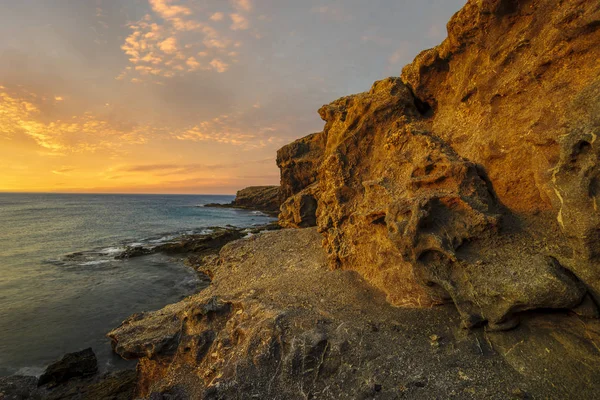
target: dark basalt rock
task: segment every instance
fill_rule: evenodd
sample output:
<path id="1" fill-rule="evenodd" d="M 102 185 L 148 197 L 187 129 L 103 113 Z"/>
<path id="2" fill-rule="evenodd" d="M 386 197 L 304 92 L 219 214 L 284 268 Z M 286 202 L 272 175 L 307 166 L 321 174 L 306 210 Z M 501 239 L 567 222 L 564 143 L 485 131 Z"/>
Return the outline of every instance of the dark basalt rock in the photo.
<path id="1" fill-rule="evenodd" d="M 65 382 L 73 378 L 87 377 L 96 374 L 98 370 L 97 359 L 91 347 L 81 351 L 67 354 L 60 360 L 50 365 L 40 377 L 38 381 L 38 386 L 48 385 L 55 386 Z"/>

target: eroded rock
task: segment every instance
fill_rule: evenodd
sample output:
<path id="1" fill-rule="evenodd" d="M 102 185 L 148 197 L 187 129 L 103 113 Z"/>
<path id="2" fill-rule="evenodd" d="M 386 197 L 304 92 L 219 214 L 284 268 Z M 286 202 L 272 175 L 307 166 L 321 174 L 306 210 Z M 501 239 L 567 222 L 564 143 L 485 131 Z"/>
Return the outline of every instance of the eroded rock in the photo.
<path id="1" fill-rule="evenodd" d="M 280 208 L 280 212 L 278 220 L 280 225 L 285 228 L 303 228 L 316 226 L 317 222 L 317 210 L 319 194 L 319 186 L 315 183 L 305 188 L 298 193 L 291 196 L 284 202 Z"/>
<path id="2" fill-rule="evenodd" d="M 471 0 L 448 22 L 448 38 L 436 48 L 424 51 L 410 64 L 403 69 L 402 78 L 421 101 L 432 107 L 431 118 L 432 130 L 461 156 L 484 167 L 501 202 L 513 210 L 528 212 L 552 209 L 555 196 L 551 172 L 558 162 L 561 147 L 559 138 L 572 133 L 582 93 L 587 92 L 587 108 L 596 107 L 599 101 L 598 84 L 600 49 L 600 9 L 597 3 L 584 0 L 561 1 L 547 0 Z M 580 126 L 593 133 L 599 117 L 597 113 L 582 118 Z"/>
<path id="3" fill-rule="evenodd" d="M 325 253 L 320 247 L 321 236 L 313 228 L 284 230 L 266 233 L 228 244 L 222 251 L 212 284 L 206 291 L 162 310 L 132 317 L 110 333 L 117 352 L 126 357 L 139 357 L 137 398 L 270 399 L 342 398 L 473 398 L 506 399 L 518 392 L 529 394 L 535 398 L 555 398 L 556 390 L 545 380 L 538 380 L 528 371 L 517 371 L 511 366 L 531 362 L 527 354 L 508 352 L 507 361 L 490 347 L 481 332 L 468 332 L 457 328 L 459 319 L 453 307 L 442 306 L 431 309 L 410 309 L 390 306 L 382 293 L 369 285 L 355 271 L 329 270 Z M 561 394 L 579 398 L 599 389 L 597 381 L 587 379 L 597 373 L 599 354 L 591 351 L 583 361 L 593 368 L 586 372 L 586 386 L 581 386 L 582 379 L 571 382 L 561 379 L 560 368 L 555 368 L 551 379 L 562 384 Z M 577 357 L 581 350 L 594 345 L 579 329 L 572 335 L 561 337 L 563 352 L 549 353 L 544 362 L 559 364 L 562 357 Z M 544 350 L 542 344 L 534 351 Z"/>
<path id="4" fill-rule="evenodd" d="M 282 186 L 290 188 L 279 219 L 284 227 L 310 226 L 314 208 L 332 268 L 353 269 L 387 293 L 389 302 L 403 306 L 428 306 L 452 299 L 464 317 L 463 324 L 469 327 L 488 322 L 492 330 L 514 327 L 521 311 L 539 308 L 575 308 L 588 290 L 599 302 L 600 278 L 599 243 L 600 217 L 596 204 L 600 179 L 597 164 L 600 156 L 596 137 L 600 129 L 600 89 L 599 80 L 600 6 L 584 1 L 561 2 L 555 7 L 551 1 L 471 0 L 448 24 L 449 37 L 438 47 L 425 51 L 403 70 L 402 79 L 392 78 L 375 83 L 370 92 L 342 98 L 318 110 L 326 124 L 323 132 L 302 139 L 283 149 Z M 295 169 L 295 159 L 303 160 L 309 148 L 312 162 Z"/>

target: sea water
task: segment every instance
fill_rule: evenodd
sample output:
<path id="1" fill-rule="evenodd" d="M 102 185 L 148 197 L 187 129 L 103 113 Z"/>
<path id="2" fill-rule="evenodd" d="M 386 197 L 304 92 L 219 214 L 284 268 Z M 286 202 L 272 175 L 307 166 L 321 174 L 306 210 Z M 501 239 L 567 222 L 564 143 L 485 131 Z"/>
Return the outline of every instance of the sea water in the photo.
<path id="1" fill-rule="evenodd" d="M 112 353 L 106 334 L 132 313 L 155 310 L 200 290 L 206 283 L 180 258 L 157 254 L 123 260 L 115 259 L 127 246 L 138 245 L 149 247 L 174 240 L 182 235 L 210 232 L 210 227 L 223 226 L 249 227 L 268 223 L 274 219 L 258 212 L 219 208 L 203 208 L 204 203 L 229 203 L 234 196 L 182 195 L 103 195 L 81 194 L 24 194 L 0 193 L 0 376 L 15 374 L 39 375 L 45 366 L 66 353 L 92 347 L 99 360 L 100 369 L 104 371 L 126 367 L 125 363 Z"/>

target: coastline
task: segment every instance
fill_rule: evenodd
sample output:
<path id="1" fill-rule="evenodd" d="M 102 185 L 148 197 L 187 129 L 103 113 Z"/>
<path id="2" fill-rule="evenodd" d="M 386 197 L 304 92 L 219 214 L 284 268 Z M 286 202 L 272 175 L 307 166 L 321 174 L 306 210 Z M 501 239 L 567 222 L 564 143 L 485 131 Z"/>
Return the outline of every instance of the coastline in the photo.
<path id="1" fill-rule="evenodd" d="M 135 364 L 127 368 L 123 366 L 115 370 L 102 371 L 99 367 L 95 354 L 91 348 L 80 352 L 68 353 L 60 360 L 48 365 L 42 375 L 30 376 L 17 374 L 0 378 L 0 399 L 25 398 L 58 399 L 72 396 L 76 394 L 94 398 L 128 399 L 132 398 L 136 383 Z M 201 233 L 172 234 L 164 235 L 161 240 L 150 240 L 147 244 L 137 243 L 123 247 L 120 251 L 102 255 L 112 257 L 116 260 L 125 260 L 159 254 L 182 257 L 184 265 L 197 273 L 201 281 L 209 282 L 213 279 L 210 270 L 205 268 L 206 262 L 214 259 L 222 247 L 233 241 L 254 236 L 265 232 L 281 229 L 276 221 L 265 224 L 249 227 L 219 226 L 203 229 Z M 65 257 L 71 261 L 84 261 L 92 254 L 96 255 L 96 251 L 71 253 Z M 193 295 L 198 294 L 208 286 L 202 285 Z"/>
<path id="2" fill-rule="evenodd" d="M 159 246 L 155 250 L 187 255 L 189 265 L 210 279 L 207 289 L 158 310 L 133 314 L 108 333 L 113 351 L 125 360 L 138 360 L 135 376 L 100 393 L 95 388 L 118 377 L 96 375 L 89 352 L 70 354 L 48 369 L 41 388 L 33 388 L 23 396 L 64 398 L 65 391 L 100 398 L 197 399 L 307 399 L 318 398 L 399 399 L 457 398 L 462 399 L 595 399 L 600 389 L 600 214 L 596 206 L 600 191 L 600 148 L 596 140 L 600 119 L 600 8 L 588 2 L 470 0 L 448 23 L 448 38 L 437 47 L 421 53 L 397 76 L 375 82 L 368 91 L 340 98 L 318 109 L 325 124 L 323 131 L 301 138 L 277 151 L 282 186 L 239 191 L 240 198 L 256 197 L 263 209 L 280 210 L 277 225 L 252 231 L 217 229 L 212 237 L 195 237 Z M 151 250 L 134 246 L 124 256 L 133 258 Z M 244 201 L 216 207 L 252 207 Z M 40 381 L 14 376 L 13 381 L 25 380 L 36 386 Z"/>

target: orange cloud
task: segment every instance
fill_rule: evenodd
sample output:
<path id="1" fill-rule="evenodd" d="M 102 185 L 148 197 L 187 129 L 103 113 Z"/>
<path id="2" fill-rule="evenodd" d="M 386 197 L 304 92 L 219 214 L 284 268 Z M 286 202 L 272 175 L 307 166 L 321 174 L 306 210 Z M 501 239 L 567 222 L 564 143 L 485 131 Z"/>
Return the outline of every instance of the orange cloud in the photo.
<path id="1" fill-rule="evenodd" d="M 40 101 L 35 95 L 27 94 L 18 95 L 11 93 L 4 87 L 0 87 L 0 135 L 6 138 L 28 137 L 34 140 L 37 145 L 51 153 L 60 154 L 78 152 L 93 152 L 99 149 L 114 148 L 118 147 L 120 142 L 129 143 L 144 143 L 147 139 L 148 127 L 134 126 L 121 126 L 89 113 L 81 115 L 75 115 L 68 119 L 64 120 L 43 121 L 39 106 L 33 102 Z"/>
<path id="2" fill-rule="evenodd" d="M 248 12 L 252 10 L 252 4 L 251 0 L 234 0 L 233 3 L 234 3 L 234 7 L 239 10 L 242 11 Z"/>
<path id="3" fill-rule="evenodd" d="M 145 82 L 145 77 L 153 76 L 152 82 L 158 77 L 169 78 L 197 71 L 214 71 L 220 73 L 226 72 L 231 64 L 238 62 L 236 52 L 232 52 L 231 48 L 239 48 L 243 43 L 239 40 L 234 40 L 230 35 L 234 32 L 248 30 L 251 23 L 245 14 L 252 10 L 252 3 L 247 0 L 236 0 L 231 3 L 232 10 L 228 13 L 231 20 L 230 31 L 220 32 L 214 24 L 224 20 L 226 13 L 222 10 L 204 16 L 201 10 L 193 8 L 175 0 L 149 0 L 152 12 L 137 22 L 129 24 L 131 31 L 121 47 L 133 66 L 127 66 L 117 78 L 120 80 L 129 77 L 130 82 L 137 83 Z M 196 55 L 211 56 L 212 62 L 204 64 L 194 60 Z"/>
<path id="4" fill-rule="evenodd" d="M 235 13 L 230 15 L 231 21 L 232 19 L 232 25 L 229 27 L 233 30 L 245 30 L 249 28 L 249 22 L 243 15 Z"/>

